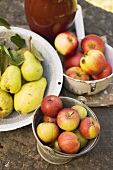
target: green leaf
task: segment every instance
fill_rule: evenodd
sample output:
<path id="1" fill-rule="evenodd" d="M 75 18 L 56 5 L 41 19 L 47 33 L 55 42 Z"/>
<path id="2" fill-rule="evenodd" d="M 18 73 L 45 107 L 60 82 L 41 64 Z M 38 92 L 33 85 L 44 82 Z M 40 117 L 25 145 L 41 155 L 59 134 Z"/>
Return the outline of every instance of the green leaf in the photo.
<path id="1" fill-rule="evenodd" d="M 0 48 L 0 64 L 1 76 L 3 74 L 8 65 L 8 56 L 6 52 L 5 53 L 5 48 L 7 48 L 3 45 L 1 45 Z"/>
<path id="2" fill-rule="evenodd" d="M 11 29 L 10 26 L 10 24 L 5 20 L 1 18 L 0 19 L 0 26 L 3 26 L 7 28 L 7 29 Z"/>
<path id="3" fill-rule="evenodd" d="M 18 66 L 22 64 L 24 61 L 25 60 L 22 54 L 21 54 L 17 51 L 13 50 L 11 50 L 9 51 L 11 58 L 9 58 L 9 64 L 12 65 Z"/>
<path id="4" fill-rule="evenodd" d="M 17 47 L 22 48 L 25 44 L 25 40 L 22 38 L 17 34 L 15 34 L 15 35 L 11 37 L 11 41 L 15 44 L 17 45 L 15 46 L 19 46 Z"/>
<path id="5" fill-rule="evenodd" d="M 33 43 L 32 46 L 31 50 L 32 52 L 39 61 L 44 61 L 43 57 L 42 56 L 39 52 L 35 47 Z"/>

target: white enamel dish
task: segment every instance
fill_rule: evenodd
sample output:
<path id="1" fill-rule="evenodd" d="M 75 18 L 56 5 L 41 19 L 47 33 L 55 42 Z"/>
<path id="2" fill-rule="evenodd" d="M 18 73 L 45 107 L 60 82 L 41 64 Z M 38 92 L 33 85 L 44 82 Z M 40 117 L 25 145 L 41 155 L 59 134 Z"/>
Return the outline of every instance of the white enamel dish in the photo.
<path id="1" fill-rule="evenodd" d="M 57 53 L 51 45 L 43 38 L 39 35 L 29 30 L 21 28 L 15 27 L 11 27 L 11 30 L 6 29 L 6 28 L 1 26 L 0 29 L 0 37 L 10 36 L 16 34 L 16 33 L 26 40 L 26 44 L 28 41 L 29 36 L 32 36 L 32 42 L 40 53 L 41 53 L 44 59 L 43 63 L 44 73 L 45 78 L 46 76 L 47 82 L 47 87 L 45 92 L 45 96 L 48 95 L 53 94 L 58 96 L 61 90 L 63 81 L 63 73 L 62 66 L 61 62 Z M 29 114 L 24 115 L 20 114 L 15 111 L 14 111 L 6 118 L 0 119 L 0 131 L 8 131 L 23 127 L 24 126 L 31 124 L 33 116 L 33 112 Z"/>

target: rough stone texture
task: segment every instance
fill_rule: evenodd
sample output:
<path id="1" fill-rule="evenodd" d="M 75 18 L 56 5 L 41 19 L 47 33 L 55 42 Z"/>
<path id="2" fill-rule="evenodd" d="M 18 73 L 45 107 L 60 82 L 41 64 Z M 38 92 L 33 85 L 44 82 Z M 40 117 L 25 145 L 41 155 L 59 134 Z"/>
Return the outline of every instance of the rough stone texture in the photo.
<path id="1" fill-rule="evenodd" d="M 96 114 L 100 122 L 101 128 L 101 132 L 99 141 L 97 145 L 90 152 L 79 157 L 75 158 L 70 162 L 64 165 L 58 165 L 58 166 L 50 164 L 43 160 L 37 151 L 36 145 L 36 141 L 32 132 L 31 125 L 13 131 L 5 132 L 0 132 L 0 170 L 54 170 L 75 170 L 73 169 L 80 170 L 113 170 L 113 132 L 112 134 L 113 127 L 113 122 L 112 124 L 113 116 L 113 107 L 105 107 L 99 108 L 91 108 Z M 78 3 L 82 6 L 83 12 L 84 21 L 85 29 L 86 34 L 94 33 L 100 35 L 100 36 L 105 35 L 107 36 L 108 42 L 113 47 L 113 14 L 100 9 L 93 6 L 89 4 L 83 0 L 78 0 Z M 24 9 L 23 0 L 0 0 L 0 17 L 6 19 L 11 25 L 18 26 L 28 26 L 24 15 Z"/>

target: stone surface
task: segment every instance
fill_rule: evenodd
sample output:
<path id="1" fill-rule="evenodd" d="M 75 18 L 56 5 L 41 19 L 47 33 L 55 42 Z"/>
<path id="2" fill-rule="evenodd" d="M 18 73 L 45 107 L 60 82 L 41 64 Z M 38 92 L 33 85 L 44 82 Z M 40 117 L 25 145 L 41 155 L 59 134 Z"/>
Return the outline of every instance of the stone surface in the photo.
<path id="1" fill-rule="evenodd" d="M 96 114 L 100 122 L 101 127 L 101 131 L 100 138 L 97 145 L 88 153 L 74 159 L 68 163 L 64 165 L 54 165 L 50 164 L 41 158 L 37 151 L 36 141 L 32 132 L 31 124 L 20 129 L 17 129 L 13 131 L 5 132 L 0 132 L 0 170 L 54 170 L 75 170 L 73 169 L 80 170 L 113 170 L 113 132 L 112 134 L 113 127 L 113 122 L 112 124 L 113 116 L 113 107 L 100 107 L 96 108 L 91 108 Z M 106 35 L 109 44 L 113 47 L 113 14 L 105 11 L 101 9 L 97 8 L 83 0 L 78 0 L 78 2 L 81 6 L 83 10 L 84 23 L 85 27 L 85 33 L 88 34 L 93 33 L 97 34 L 101 36 Z M 12 1 L 6 0 L 0 0 L 0 17 L 6 19 L 11 25 L 15 26 L 28 27 L 27 24 L 24 13 L 24 7 L 23 0 L 15 0 L 17 1 L 11 0 Z"/>

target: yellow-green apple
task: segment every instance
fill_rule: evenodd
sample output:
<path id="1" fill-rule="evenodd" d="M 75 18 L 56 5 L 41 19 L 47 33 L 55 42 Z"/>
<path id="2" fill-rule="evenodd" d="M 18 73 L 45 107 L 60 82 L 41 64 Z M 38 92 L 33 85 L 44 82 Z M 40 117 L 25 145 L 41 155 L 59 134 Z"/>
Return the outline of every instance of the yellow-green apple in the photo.
<path id="1" fill-rule="evenodd" d="M 71 108 L 64 108 L 60 110 L 57 115 L 57 123 L 60 128 L 67 131 L 71 131 L 78 127 L 80 121 L 80 117 L 77 111 Z"/>
<path id="2" fill-rule="evenodd" d="M 89 75 L 96 75 L 103 71 L 105 69 L 106 65 L 106 59 L 103 53 L 98 50 L 90 50 L 89 52 L 84 54 L 84 55 L 80 60 L 80 65 L 81 69 Z"/>
<path id="3" fill-rule="evenodd" d="M 83 53 L 79 51 L 77 51 L 73 56 L 67 57 L 64 58 L 64 63 L 63 63 L 65 68 L 67 69 L 74 66 L 79 67 L 80 65 L 80 60 L 83 55 Z"/>
<path id="4" fill-rule="evenodd" d="M 52 142 L 58 138 L 59 132 L 59 128 L 56 123 L 40 122 L 42 123 L 38 124 L 37 129 L 36 129 L 38 137 L 42 140 L 40 141 L 43 141 L 45 143 L 47 143 Z"/>
<path id="5" fill-rule="evenodd" d="M 63 106 L 62 100 L 57 96 L 55 95 L 47 95 L 49 96 L 45 96 L 42 101 L 41 104 L 41 109 L 44 114 L 51 117 L 56 117 L 56 116 L 60 109 L 61 110 Z"/>
<path id="6" fill-rule="evenodd" d="M 102 52 L 103 54 L 105 50 L 105 43 L 103 39 L 99 36 L 94 34 L 90 34 L 86 36 L 82 39 L 81 43 L 81 47 L 83 51 L 83 52 L 87 53 L 91 50 L 98 50 Z"/>
<path id="7" fill-rule="evenodd" d="M 55 37 L 54 44 L 54 45 L 57 51 L 61 54 L 65 56 L 69 56 L 72 55 L 77 51 L 78 47 L 78 40 L 74 33 L 70 32 L 66 32 L 68 31 L 60 33 Z"/>
<path id="8" fill-rule="evenodd" d="M 61 151 L 61 150 L 58 143 L 58 137 L 53 143 L 53 149 L 58 150 L 56 151 Z"/>
<path id="9" fill-rule="evenodd" d="M 87 142 L 88 144 L 88 139 L 83 136 L 82 135 L 79 130 L 78 128 L 74 130 L 73 133 L 74 133 L 78 136 L 80 144 L 80 149 L 81 149 L 86 146 Z"/>
<path id="10" fill-rule="evenodd" d="M 109 62 L 107 60 L 106 63 L 106 67 L 105 68 L 100 74 L 96 75 L 92 75 L 91 78 L 94 80 L 98 80 L 104 78 L 108 76 L 112 73 L 112 68 Z"/>
<path id="11" fill-rule="evenodd" d="M 44 122 L 56 123 L 56 117 L 52 117 L 45 115 L 43 115 L 42 120 Z"/>
<path id="12" fill-rule="evenodd" d="M 71 108 L 77 111 L 79 113 L 80 117 L 81 120 L 87 116 L 87 112 L 86 108 L 81 105 L 77 105 L 79 104 L 75 105 Z"/>
<path id="13" fill-rule="evenodd" d="M 71 67 L 67 69 L 65 73 L 66 75 L 72 78 L 80 80 L 88 81 L 90 78 L 88 74 L 87 75 L 85 71 L 84 71 L 79 67 Z"/>
<path id="14" fill-rule="evenodd" d="M 84 117 L 86 118 L 82 119 L 79 125 L 79 130 L 82 135 L 86 138 L 88 139 L 92 139 L 96 137 L 97 137 L 100 132 L 100 124 L 99 123 L 95 118 L 91 117 Z"/>
<path id="15" fill-rule="evenodd" d="M 66 132 L 62 132 L 59 136 L 58 139 L 58 143 L 61 150 L 65 153 L 67 153 L 72 154 L 77 153 L 80 148 L 80 144 L 78 136 L 72 132 L 64 131 Z"/>

